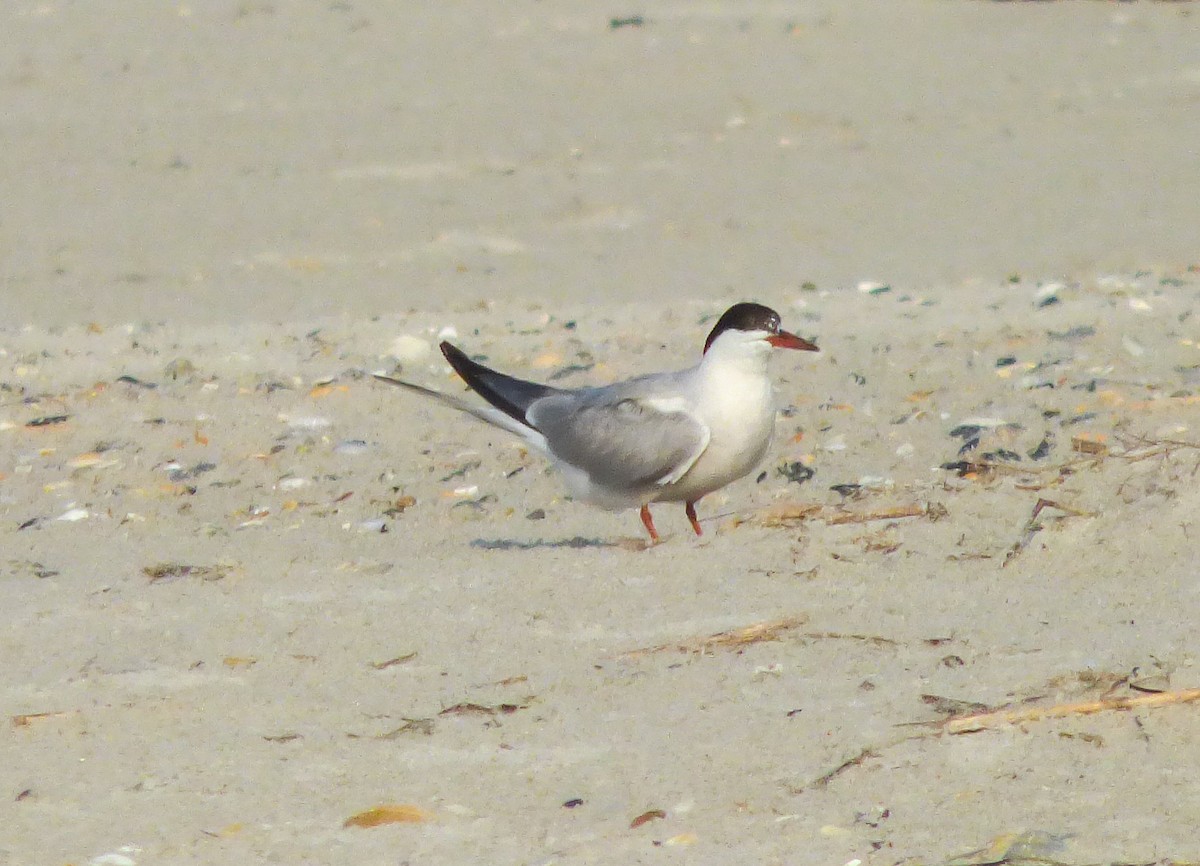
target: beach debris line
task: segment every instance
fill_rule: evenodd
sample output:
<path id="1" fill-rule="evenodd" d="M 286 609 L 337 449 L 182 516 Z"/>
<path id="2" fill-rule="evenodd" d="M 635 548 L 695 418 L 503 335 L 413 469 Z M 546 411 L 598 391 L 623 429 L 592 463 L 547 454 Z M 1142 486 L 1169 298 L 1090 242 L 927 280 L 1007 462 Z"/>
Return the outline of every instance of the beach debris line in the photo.
<path id="1" fill-rule="evenodd" d="M 1128 675 L 1087 670 L 1071 676 L 1064 675 L 1051 679 L 1045 688 L 1032 695 L 998 707 L 922 694 L 921 702 L 941 713 L 964 704 L 973 707 L 969 712 L 952 714 L 938 720 L 904 723 L 899 726 L 909 730 L 891 739 L 865 747 L 823 774 L 804 784 L 787 786 L 790 793 L 799 794 L 814 787 L 822 787 L 839 776 L 871 759 L 881 758 L 884 751 L 909 741 L 949 735 L 963 735 L 1015 726 L 1020 727 L 1037 722 L 1093 715 L 1105 712 L 1155 709 L 1170 706 L 1200 704 L 1200 687 L 1170 691 L 1146 690 Z M 1059 688 L 1071 680 L 1090 691 L 1104 690 L 1098 698 L 1063 702 L 1044 705 L 1045 693 Z M 1102 747 L 1104 740 L 1092 734 L 1077 737 Z M 1113 695 L 1114 690 L 1123 684 L 1137 693 L 1130 695 Z M 1152 689 L 1158 689 L 1160 677 L 1151 677 Z M 912 733 L 913 727 L 922 729 Z"/>

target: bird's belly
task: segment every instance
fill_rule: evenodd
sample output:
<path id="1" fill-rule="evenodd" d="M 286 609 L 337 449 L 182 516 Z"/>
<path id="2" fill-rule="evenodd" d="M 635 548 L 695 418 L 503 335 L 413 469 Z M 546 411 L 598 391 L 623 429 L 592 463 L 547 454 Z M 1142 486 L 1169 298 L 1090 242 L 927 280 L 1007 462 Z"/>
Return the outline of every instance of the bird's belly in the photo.
<path id="1" fill-rule="evenodd" d="M 774 429 L 775 414 L 768 389 L 761 400 L 748 405 L 743 394 L 736 413 L 727 413 L 728 422 L 719 424 L 710 424 L 711 437 L 708 447 L 688 472 L 675 483 L 664 487 L 657 499 L 667 501 L 693 501 L 744 476 L 757 467 L 770 447 Z"/>

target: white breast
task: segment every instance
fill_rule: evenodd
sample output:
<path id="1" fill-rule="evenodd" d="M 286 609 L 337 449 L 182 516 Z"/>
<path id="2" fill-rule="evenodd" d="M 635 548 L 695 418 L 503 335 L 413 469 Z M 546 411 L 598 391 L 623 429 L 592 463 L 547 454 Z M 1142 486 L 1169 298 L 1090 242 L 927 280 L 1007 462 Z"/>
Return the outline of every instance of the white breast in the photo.
<path id="1" fill-rule="evenodd" d="M 708 447 L 691 469 L 677 482 L 664 488 L 657 499 L 669 501 L 694 500 L 749 473 L 761 462 L 771 443 L 775 418 L 773 390 L 765 371 L 719 367 L 705 372 L 694 411 L 710 431 L 711 437 Z"/>

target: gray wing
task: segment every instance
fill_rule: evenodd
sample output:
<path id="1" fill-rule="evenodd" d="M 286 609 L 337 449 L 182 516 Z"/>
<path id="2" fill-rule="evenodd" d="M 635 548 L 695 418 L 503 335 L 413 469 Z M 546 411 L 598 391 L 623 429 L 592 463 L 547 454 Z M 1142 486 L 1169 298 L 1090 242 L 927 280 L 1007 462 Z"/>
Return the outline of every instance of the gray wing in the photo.
<path id="1" fill-rule="evenodd" d="M 676 396 L 630 395 L 628 391 L 602 388 L 550 396 L 534 401 L 526 415 L 530 422 L 545 437 L 549 450 L 554 456 L 583 470 L 596 485 L 618 490 L 630 490 L 672 483 L 687 472 L 707 447 L 710 437 L 709 429 L 687 410 L 685 401 Z"/>

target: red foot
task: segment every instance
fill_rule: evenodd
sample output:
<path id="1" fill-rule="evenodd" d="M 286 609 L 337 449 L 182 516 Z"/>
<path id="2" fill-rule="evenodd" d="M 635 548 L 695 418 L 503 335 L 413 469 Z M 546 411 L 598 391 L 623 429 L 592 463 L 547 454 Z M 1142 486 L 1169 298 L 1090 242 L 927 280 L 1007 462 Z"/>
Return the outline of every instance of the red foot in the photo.
<path id="1" fill-rule="evenodd" d="M 658 543 L 660 538 L 656 530 L 650 510 L 648 505 L 643 505 L 640 511 L 641 520 L 649 534 L 652 543 Z"/>
<path id="2" fill-rule="evenodd" d="M 703 532 L 699 524 L 695 509 L 695 501 L 688 501 L 685 506 L 685 511 L 686 515 L 689 520 L 694 531 L 697 536 L 702 536 Z"/>

